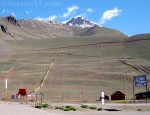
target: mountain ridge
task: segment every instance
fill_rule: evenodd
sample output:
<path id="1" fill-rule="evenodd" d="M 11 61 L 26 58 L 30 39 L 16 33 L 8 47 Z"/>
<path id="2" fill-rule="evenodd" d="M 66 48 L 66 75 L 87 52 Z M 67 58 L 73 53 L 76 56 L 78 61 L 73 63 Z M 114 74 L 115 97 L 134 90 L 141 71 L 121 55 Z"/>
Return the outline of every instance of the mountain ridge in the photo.
<path id="1" fill-rule="evenodd" d="M 18 20 L 16 18 L 11 16 L 7 16 L 0 19 L 0 24 L 3 24 L 9 31 L 12 36 L 16 37 L 16 41 L 18 39 L 48 39 L 64 37 L 69 38 L 73 38 L 82 36 L 86 37 L 90 36 L 105 37 L 113 37 L 113 38 L 118 37 L 122 37 L 126 36 L 122 33 L 115 30 L 103 27 L 100 26 L 90 21 L 80 17 L 76 17 L 76 19 L 82 19 L 82 21 L 80 20 L 76 22 L 77 21 L 71 23 L 76 24 L 71 26 L 62 23 L 55 21 L 49 21 L 45 22 L 37 20 L 26 20 L 22 19 Z M 76 25 L 77 22 L 79 23 L 79 26 Z M 86 26 L 88 25 L 84 23 L 86 22 L 90 25 Z M 7 20 L 8 18 L 12 20 Z M 85 24 L 83 28 L 83 26 L 82 24 Z"/>

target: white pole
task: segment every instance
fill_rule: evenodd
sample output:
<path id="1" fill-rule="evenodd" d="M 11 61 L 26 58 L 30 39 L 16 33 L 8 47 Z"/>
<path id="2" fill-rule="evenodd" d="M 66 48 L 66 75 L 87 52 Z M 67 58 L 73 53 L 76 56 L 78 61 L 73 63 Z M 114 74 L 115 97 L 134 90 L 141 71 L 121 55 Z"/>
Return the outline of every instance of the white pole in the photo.
<path id="1" fill-rule="evenodd" d="M 5 85 L 6 93 L 5 104 L 7 101 L 8 96 L 7 87 L 7 79 L 5 79 Z"/>
<path id="2" fill-rule="evenodd" d="M 101 104 L 104 105 L 105 103 L 105 96 L 104 92 L 101 92 Z"/>
<path id="3" fill-rule="evenodd" d="M 7 79 L 5 79 L 5 89 L 7 89 Z"/>

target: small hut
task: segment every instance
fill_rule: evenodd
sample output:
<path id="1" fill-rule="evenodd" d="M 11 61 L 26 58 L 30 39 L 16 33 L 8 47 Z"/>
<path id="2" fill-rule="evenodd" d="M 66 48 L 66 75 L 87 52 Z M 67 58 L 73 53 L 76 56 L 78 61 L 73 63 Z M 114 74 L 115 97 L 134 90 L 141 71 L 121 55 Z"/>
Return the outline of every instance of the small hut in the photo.
<path id="1" fill-rule="evenodd" d="M 27 104 L 28 100 L 28 93 L 27 89 L 19 89 L 18 94 L 16 95 L 20 96 L 20 103 L 22 103 L 22 101 L 25 101 Z"/>
<path id="2" fill-rule="evenodd" d="M 105 95 L 104 99 L 107 100 L 109 100 L 109 96 Z M 100 97 L 100 101 L 102 99 L 101 95 Z"/>
<path id="3" fill-rule="evenodd" d="M 111 100 L 125 100 L 125 94 L 120 91 L 115 91 L 111 96 Z"/>
<path id="4" fill-rule="evenodd" d="M 28 93 L 26 89 L 19 89 L 18 94 L 18 95 L 25 96 L 28 94 Z"/>
<path id="5" fill-rule="evenodd" d="M 150 91 L 146 91 L 148 92 L 143 92 L 135 94 L 137 100 L 141 99 L 145 99 L 147 98 L 145 97 L 150 98 Z"/>

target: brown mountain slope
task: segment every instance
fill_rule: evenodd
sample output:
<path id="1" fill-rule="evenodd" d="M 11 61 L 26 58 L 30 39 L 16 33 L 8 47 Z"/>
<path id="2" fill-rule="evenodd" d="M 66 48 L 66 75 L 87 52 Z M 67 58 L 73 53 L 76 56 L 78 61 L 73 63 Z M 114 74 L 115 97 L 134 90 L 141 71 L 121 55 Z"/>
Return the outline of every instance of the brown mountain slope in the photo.
<path id="1" fill-rule="evenodd" d="M 132 63 L 134 65 L 144 68 L 149 68 L 150 62 L 147 58 L 139 58 L 141 51 L 148 51 L 147 46 L 149 49 L 149 40 L 140 40 L 136 41 L 136 38 L 132 39 L 117 31 L 112 29 L 102 28 L 89 28 L 83 29 L 75 27 L 71 27 L 57 24 L 56 25 L 43 22 L 35 20 L 21 20 L 17 22 L 21 25 L 19 26 L 14 25 L 9 22 L 4 20 L 0 20 L 0 24 L 2 24 L 6 26 L 8 30 L 14 37 L 13 37 L 0 31 L 0 46 L 4 49 L 1 51 L 6 51 L 7 48 L 13 50 L 7 53 L 0 53 L 0 72 L 2 73 L 8 70 L 13 67 L 15 68 L 16 74 L 12 76 L 10 75 L 7 76 L 9 85 L 8 84 L 8 88 L 9 94 L 16 94 L 19 88 L 26 88 L 31 93 L 35 87 L 38 88 L 42 83 L 42 86 L 38 92 L 44 92 L 44 99 L 52 101 L 82 101 L 86 102 L 98 100 L 100 95 L 101 91 L 103 91 L 109 96 L 115 91 L 121 91 L 127 93 L 127 99 L 131 99 L 132 97 L 133 76 L 140 74 L 144 74 L 140 71 L 137 71 L 133 68 L 125 64 L 123 64 L 120 60 Z M 5 96 L 4 81 L 0 85 L 0 91 L 3 97 Z M 141 89 L 136 90 L 135 92 L 143 91 L 142 87 Z M 145 50 L 140 48 L 146 45 Z M 51 63 L 54 65 L 49 69 Z M 123 87 L 126 82 L 126 88 Z M 148 83 L 150 78 L 148 75 Z M 46 70 L 49 70 L 47 75 Z"/>

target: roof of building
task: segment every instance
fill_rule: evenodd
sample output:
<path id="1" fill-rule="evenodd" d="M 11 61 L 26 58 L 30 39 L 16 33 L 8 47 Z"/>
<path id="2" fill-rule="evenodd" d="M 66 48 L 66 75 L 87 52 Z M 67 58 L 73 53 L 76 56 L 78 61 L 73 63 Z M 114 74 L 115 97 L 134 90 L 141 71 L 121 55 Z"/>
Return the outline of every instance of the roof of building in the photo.
<path id="1" fill-rule="evenodd" d="M 111 94 L 111 96 L 116 94 L 119 93 L 123 94 L 123 95 L 125 94 L 120 91 L 115 91 L 115 92 Z"/>
<path id="2" fill-rule="evenodd" d="M 143 92 L 141 92 L 134 95 L 142 94 L 144 94 L 147 93 L 145 92 L 150 93 L 150 90 Z"/>

